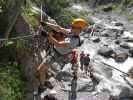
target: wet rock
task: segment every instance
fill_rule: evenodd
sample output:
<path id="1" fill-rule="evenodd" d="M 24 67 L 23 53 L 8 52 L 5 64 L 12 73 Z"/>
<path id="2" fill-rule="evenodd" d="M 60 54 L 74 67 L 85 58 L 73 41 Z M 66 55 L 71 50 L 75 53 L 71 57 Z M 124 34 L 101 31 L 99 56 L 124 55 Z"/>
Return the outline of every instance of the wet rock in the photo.
<path id="1" fill-rule="evenodd" d="M 107 29 L 103 31 L 102 30 L 102 34 L 101 32 L 102 36 L 107 37 L 116 37 L 117 35 L 117 38 L 120 33 L 120 30 L 114 29 Z"/>
<path id="2" fill-rule="evenodd" d="M 115 44 L 119 45 L 121 42 L 121 40 L 115 40 Z"/>
<path id="3" fill-rule="evenodd" d="M 104 30 L 102 33 L 102 36 L 107 37 L 111 36 L 108 34 L 112 33 L 108 30 Z"/>
<path id="4" fill-rule="evenodd" d="M 115 58 L 114 58 L 116 62 L 123 62 L 128 58 L 128 54 L 126 53 L 118 53 L 120 54 L 116 54 Z"/>
<path id="5" fill-rule="evenodd" d="M 121 44 L 120 42 L 120 47 L 127 49 L 129 49 L 131 47 L 127 44 L 129 43 L 123 42 Z"/>
<path id="6" fill-rule="evenodd" d="M 130 48 L 129 50 L 129 54 L 132 58 L 133 56 L 133 48 Z"/>
<path id="7" fill-rule="evenodd" d="M 92 41 L 96 43 L 100 42 L 101 41 L 100 38 L 96 37 L 97 38 L 93 38 Z"/>
<path id="8" fill-rule="evenodd" d="M 122 26 L 123 28 L 124 24 L 123 23 L 115 21 L 112 21 L 111 24 L 113 24 L 115 26 Z"/>
<path id="9" fill-rule="evenodd" d="M 120 22 L 117 22 L 116 21 L 115 26 L 124 26 L 124 24 Z"/>
<path id="10" fill-rule="evenodd" d="M 133 42 L 133 38 L 124 38 L 124 41 L 127 42 Z"/>
<path id="11" fill-rule="evenodd" d="M 86 79 L 88 78 L 84 79 L 86 78 L 79 78 L 77 81 L 77 89 L 76 87 L 77 91 L 93 91 L 93 87 L 94 89 L 93 84 L 90 78 Z"/>
<path id="12" fill-rule="evenodd" d="M 111 55 L 115 52 L 111 49 L 113 48 L 105 47 L 103 47 L 98 50 L 98 54 L 102 55 L 103 56 L 108 58 L 112 56 Z"/>
<path id="13" fill-rule="evenodd" d="M 133 91 L 126 87 L 124 87 L 121 92 L 119 96 L 119 100 L 133 100 Z"/>
<path id="14" fill-rule="evenodd" d="M 115 36 L 120 37 L 124 32 L 124 30 L 121 26 L 120 29 L 113 29 L 113 32 L 117 35 Z"/>
<path id="15" fill-rule="evenodd" d="M 18 17 L 18 18 L 14 27 L 15 32 L 21 34 L 25 34 L 23 33 L 27 34 L 25 33 L 30 33 L 30 29 L 28 24 L 22 16 Z M 16 35 L 17 35 L 17 34 L 16 33 Z"/>
<path id="16" fill-rule="evenodd" d="M 112 36 L 119 36 L 124 33 L 124 27 L 122 26 L 108 25 L 105 24 L 105 29 L 107 30 L 104 30 L 108 32 L 105 32 Z"/>
<path id="17" fill-rule="evenodd" d="M 73 75 L 71 73 L 64 71 L 59 72 L 56 76 L 56 79 L 60 81 L 62 80 L 66 81 L 70 81 Z"/>

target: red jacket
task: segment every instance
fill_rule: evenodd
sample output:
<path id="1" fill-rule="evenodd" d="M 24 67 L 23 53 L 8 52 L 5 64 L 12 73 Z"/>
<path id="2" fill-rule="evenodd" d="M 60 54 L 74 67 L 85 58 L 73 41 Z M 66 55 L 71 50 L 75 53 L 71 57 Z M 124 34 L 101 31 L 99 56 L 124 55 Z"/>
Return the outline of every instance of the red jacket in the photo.
<path id="1" fill-rule="evenodd" d="M 71 64 L 76 64 L 77 62 L 78 54 L 75 52 L 77 51 L 73 51 L 71 54 Z"/>
<path id="2" fill-rule="evenodd" d="M 82 58 L 83 60 L 85 56 L 84 52 L 81 52 L 80 55 L 80 61 Z"/>

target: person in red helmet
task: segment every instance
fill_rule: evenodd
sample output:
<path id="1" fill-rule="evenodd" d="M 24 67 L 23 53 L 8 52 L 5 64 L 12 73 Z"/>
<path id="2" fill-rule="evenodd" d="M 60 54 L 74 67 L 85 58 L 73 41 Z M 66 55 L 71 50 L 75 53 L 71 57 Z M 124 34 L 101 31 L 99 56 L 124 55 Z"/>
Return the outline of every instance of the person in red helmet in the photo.
<path id="1" fill-rule="evenodd" d="M 75 49 L 73 49 L 71 53 L 71 58 L 72 70 L 74 67 L 76 63 L 77 65 L 77 62 L 78 54 L 77 54 Z"/>
<path id="2" fill-rule="evenodd" d="M 83 50 L 80 54 L 80 67 L 83 72 L 84 60 L 85 55 Z"/>
<path id="3" fill-rule="evenodd" d="M 84 69 L 87 75 L 87 73 L 89 68 L 90 60 L 90 55 L 88 54 L 84 56 L 83 65 L 84 63 Z"/>

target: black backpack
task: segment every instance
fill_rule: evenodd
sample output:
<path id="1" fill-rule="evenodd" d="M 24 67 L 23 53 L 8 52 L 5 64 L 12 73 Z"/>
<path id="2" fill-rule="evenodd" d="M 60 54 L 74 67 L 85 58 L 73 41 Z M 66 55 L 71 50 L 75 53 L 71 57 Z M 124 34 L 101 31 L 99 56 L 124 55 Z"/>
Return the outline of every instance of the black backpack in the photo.
<path id="1" fill-rule="evenodd" d="M 84 42 L 84 40 L 81 40 L 79 36 L 73 36 L 73 37 L 78 39 L 79 41 L 78 45 L 76 46 L 80 47 Z"/>

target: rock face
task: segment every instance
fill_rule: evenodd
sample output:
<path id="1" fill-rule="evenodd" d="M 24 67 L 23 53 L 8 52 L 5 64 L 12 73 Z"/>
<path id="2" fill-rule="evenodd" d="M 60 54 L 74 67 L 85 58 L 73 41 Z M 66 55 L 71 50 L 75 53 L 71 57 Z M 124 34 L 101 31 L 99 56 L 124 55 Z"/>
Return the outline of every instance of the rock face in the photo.
<path id="1" fill-rule="evenodd" d="M 19 33 L 19 35 L 24 34 L 30 33 L 30 30 L 29 25 L 24 19 L 22 16 L 19 16 L 14 27 L 14 29 L 15 33 Z"/>
<path id="2" fill-rule="evenodd" d="M 111 57 L 111 56 L 114 52 L 111 48 L 107 47 L 103 47 L 98 50 L 98 54 L 102 55 L 103 56 L 108 58 Z"/>

